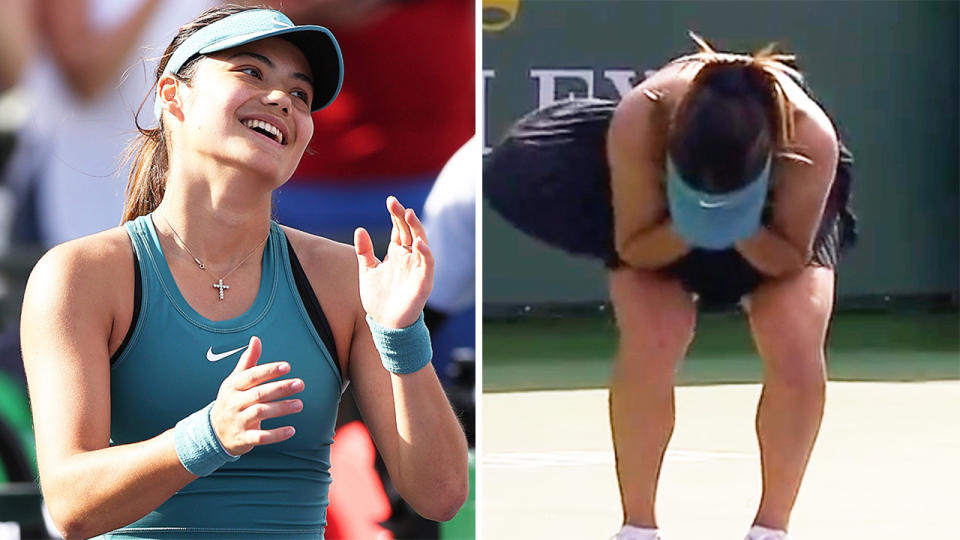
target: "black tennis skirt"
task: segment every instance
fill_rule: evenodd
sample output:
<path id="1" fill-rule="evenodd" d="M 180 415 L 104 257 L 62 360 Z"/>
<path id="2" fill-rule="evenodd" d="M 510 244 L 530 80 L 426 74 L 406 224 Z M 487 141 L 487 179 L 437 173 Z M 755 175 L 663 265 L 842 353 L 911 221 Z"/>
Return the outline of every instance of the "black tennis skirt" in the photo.
<path id="1" fill-rule="evenodd" d="M 609 169 L 606 157 L 606 134 L 617 102 L 599 99 L 574 99 L 560 102 L 529 113 L 514 124 L 500 143 L 485 157 L 483 171 L 483 191 L 490 206 L 520 231 L 571 254 L 599 259 L 612 269 L 622 264 L 614 248 L 613 217 Z M 721 308 L 737 302 L 756 288 L 764 277 L 734 249 L 712 250 L 696 248 L 662 271 L 679 279 L 687 290 L 698 295 L 702 308 Z M 836 175 L 815 240 L 811 264 L 835 268 L 844 252 L 855 243 L 856 221 L 850 207 L 853 156 L 841 142 Z"/>

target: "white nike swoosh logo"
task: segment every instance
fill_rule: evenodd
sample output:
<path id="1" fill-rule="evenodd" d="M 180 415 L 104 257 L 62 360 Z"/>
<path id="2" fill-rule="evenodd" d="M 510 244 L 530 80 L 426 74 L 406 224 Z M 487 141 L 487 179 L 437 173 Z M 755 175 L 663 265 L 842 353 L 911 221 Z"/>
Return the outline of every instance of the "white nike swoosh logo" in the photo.
<path id="1" fill-rule="evenodd" d="M 208 349 L 206 355 L 206 359 L 211 362 L 215 362 L 227 357 L 235 353 L 243 350 L 248 347 L 248 345 L 233 350 L 222 353 L 213 353 L 212 348 Z"/>
<path id="2" fill-rule="evenodd" d="M 706 202 L 701 200 L 702 201 L 698 201 L 701 207 L 709 209 L 718 208 L 725 206 L 728 202 L 724 201 L 713 203 Z"/>

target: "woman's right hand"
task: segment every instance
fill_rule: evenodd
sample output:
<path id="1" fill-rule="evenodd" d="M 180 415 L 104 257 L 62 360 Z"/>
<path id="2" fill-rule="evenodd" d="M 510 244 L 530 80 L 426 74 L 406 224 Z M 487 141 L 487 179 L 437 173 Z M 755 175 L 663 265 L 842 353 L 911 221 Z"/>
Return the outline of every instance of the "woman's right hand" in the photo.
<path id="1" fill-rule="evenodd" d="M 291 366 L 286 362 L 277 362 L 261 365 L 257 365 L 262 350 L 259 338 L 252 337 L 247 348 L 241 356 L 234 370 L 222 383 L 211 413 L 211 422 L 216 435 L 226 451 L 236 457 L 248 452 L 255 446 L 280 442 L 291 438 L 296 430 L 290 425 L 262 431 L 260 425 L 263 420 L 300 412 L 304 406 L 300 399 L 282 399 L 304 390 L 304 382 L 298 378 L 270 381 L 289 372 Z"/>

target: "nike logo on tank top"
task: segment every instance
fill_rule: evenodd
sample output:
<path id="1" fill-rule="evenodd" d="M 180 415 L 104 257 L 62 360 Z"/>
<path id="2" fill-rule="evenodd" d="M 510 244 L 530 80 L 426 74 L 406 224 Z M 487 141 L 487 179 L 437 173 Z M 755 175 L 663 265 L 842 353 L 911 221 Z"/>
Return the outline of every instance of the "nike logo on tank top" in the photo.
<path id="1" fill-rule="evenodd" d="M 278 361 L 290 362 L 291 372 L 277 379 L 302 378 L 306 389 L 296 396 L 304 402 L 302 412 L 261 422 L 263 430 L 293 424 L 297 433 L 285 442 L 258 447 L 208 476 L 194 480 L 149 515 L 104 537 L 145 537 L 186 538 L 233 537 L 322 538 L 330 483 L 330 452 L 342 384 L 340 373 L 305 309 L 292 275 L 286 237 L 274 221 L 263 253 L 261 283 L 254 304 L 240 316 L 225 321 L 212 321 L 200 315 L 184 300 L 171 274 L 149 215 L 125 224 L 139 262 L 142 285 L 140 314 L 127 344 L 111 367 L 111 444 L 124 444 L 151 439 L 215 399 L 222 380 L 230 374 L 253 334 L 262 340 L 260 364 Z"/>
<path id="2" fill-rule="evenodd" d="M 247 346 L 243 346 L 232 350 L 221 353 L 214 353 L 212 347 L 208 349 L 206 355 L 206 359 L 211 362 L 215 362 L 223 359 L 243 350 L 247 348 Z"/>

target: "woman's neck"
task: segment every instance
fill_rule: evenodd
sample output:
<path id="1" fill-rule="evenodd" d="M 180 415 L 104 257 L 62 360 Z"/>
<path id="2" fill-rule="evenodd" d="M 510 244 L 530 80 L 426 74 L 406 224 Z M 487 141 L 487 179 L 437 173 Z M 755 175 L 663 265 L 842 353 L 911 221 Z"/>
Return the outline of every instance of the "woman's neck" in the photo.
<path id="1" fill-rule="evenodd" d="M 178 237 L 190 253 L 181 253 L 188 258 L 191 254 L 212 269 L 223 269 L 238 263 L 263 241 L 270 229 L 271 192 L 264 180 L 233 170 L 224 170 L 215 178 L 185 174 L 171 169 L 162 201 L 154 213 L 161 219 L 155 219 L 154 224 L 168 242 Z"/>

